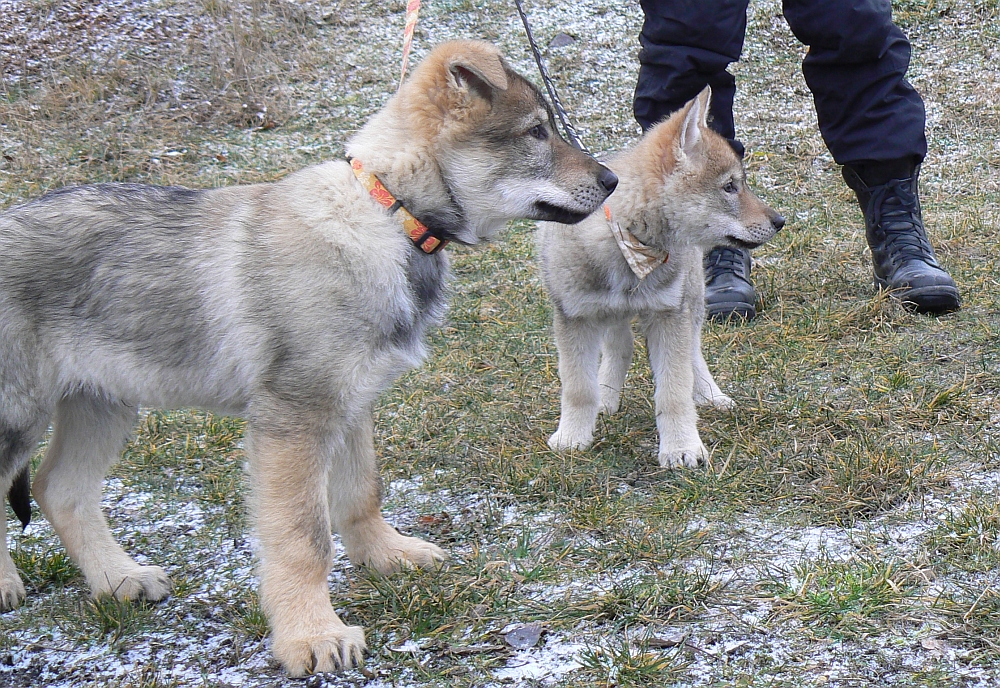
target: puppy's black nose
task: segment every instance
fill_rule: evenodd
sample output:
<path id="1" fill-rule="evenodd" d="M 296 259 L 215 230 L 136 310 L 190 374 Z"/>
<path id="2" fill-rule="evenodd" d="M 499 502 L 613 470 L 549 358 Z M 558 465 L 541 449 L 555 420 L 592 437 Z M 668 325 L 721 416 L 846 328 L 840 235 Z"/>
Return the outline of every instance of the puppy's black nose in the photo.
<path id="1" fill-rule="evenodd" d="M 781 230 L 785 224 L 785 218 L 780 215 L 776 215 L 771 221 L 772 226 L 774 227 L 775 231 Z"/>
<path id="2" fill-rule="evenodd" d="M 617 176 L 609 169 L 602 166 L 601 171 L 598 176 L 598 179 L 602 186 L 607 190 L 609 194 L 615 190 L 619 181 Z"/>

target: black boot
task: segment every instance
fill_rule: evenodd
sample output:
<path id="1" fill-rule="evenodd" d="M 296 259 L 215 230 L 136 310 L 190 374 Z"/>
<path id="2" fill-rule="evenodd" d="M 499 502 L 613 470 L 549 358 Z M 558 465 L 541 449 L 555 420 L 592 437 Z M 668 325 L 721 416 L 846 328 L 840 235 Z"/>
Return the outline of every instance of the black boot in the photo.
<path id="1" fill-rule="evenodd" d="M 887 179 L 885 173 L 894 163 L 887 163 L 880 166 L 876 164 L 843 166 L 843 176 L 849 187 L 854 190 L 864 213 L 867 240 L 871 249 L 876 286 L 890 290 L 907 307 L 921 313 L 943 313 L 957 310 L 960 306 L 958 290 L 954 281 L 937 262 L 923 225 L 918 195 L 919 165 L 911 165 L 890 175 Z"/>
<path id="2" fill-rule="evenodd" d="M 751 259 L 749 250 L 721 247 L 717 247 L 705 255 L 703 264 L 706 282 L 705 296 L 706 312 L 709 318 L 718 321 L 727 321 L 735 315 L 748 321 L 756 316 L 755 302 L 756 298 L 755 290 L 749 279 L 751 268 Z"/>

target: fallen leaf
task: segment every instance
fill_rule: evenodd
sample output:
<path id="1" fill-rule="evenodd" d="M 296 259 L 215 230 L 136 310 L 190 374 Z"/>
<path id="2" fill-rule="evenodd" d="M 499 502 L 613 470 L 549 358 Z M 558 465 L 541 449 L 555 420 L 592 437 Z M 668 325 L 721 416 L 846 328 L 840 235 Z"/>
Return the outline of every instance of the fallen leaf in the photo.
<path id="1" fill-rule="evenodd" d="M 648 642 L 648 648 L 661 649 L 677 647 L 684 643 L 688 636 L 688 633 L 681 631 L 677 631 L 661 637 L 651 637 Z"/>
<path id="2" fill-rule="evenodd" d="M 451 522 L 451 516 L 446 512 L 443 511 L 435 514 L 428 514 L 417 516 L 417 522 L 423 526 L 436 526 Z"/>
<path id="3" fill-rule="evenodd" d="M 505 649 L 503 645 L 475 645 L 473 646 L 465 646 L 461 647 L 449 646 L 446 651 L 447 654 L 454 656 L 464 656 L 502 651 Z"/>
<path id="4" fill-rule="evenodd" d="M 942 639 L 936 638 L 925 638 L 920 641 L 920 646 L 924 649 L 934 653 L 945 654 L 949 648 L 948 643 Z"/>
<path id="5" fill-rule="evenodd" d="M 742 648 L 750 644 L 750 640 L 741 640 L 728 643 L 724 646 L 723 652 L 727 655 L 731 655 L 735 653 Z"/>
<path id="6" fill-rule="evenodd" d="M 541 625 L 536 623 L 519 626 L 506 633 L 504 637 L 506 642 L 512 647 L 518 650 L 527 649 L 533 647 L 538 643 L 543 629 Z"/>

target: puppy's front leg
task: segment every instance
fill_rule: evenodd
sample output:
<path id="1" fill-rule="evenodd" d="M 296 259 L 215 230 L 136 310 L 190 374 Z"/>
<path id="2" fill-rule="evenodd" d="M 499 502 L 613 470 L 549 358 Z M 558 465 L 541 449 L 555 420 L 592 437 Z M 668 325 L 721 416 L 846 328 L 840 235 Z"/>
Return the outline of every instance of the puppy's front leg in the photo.
<path id="1" fill-rule="evenodd" d="M 384 521 L 381 511 L 381 484 L 377 471 L 377 463 L 373 440 L 373 423 L 370 411 L 365 409 L 343 434 L 343 441 L 335 446 L 331 470 L 328 477 L 329 503 L 334 527 L 340 534 L 353 564 L 370 566 L 383 574 L 411 566 L 433 566 L 444 560 L 447 555 L 438 547 L 419 538 L 403 536 Z"/>
<path id="2" fill-rule="evenodd" d="M 686 280 L 686 291 L 691 312 L 690 319 L 693 339 L 692 350 L 692 361 L 694 377 L 693 399 L 697 406 L 711 406 L 722 409 L 730 409 L 735 407 L 735 402 L 718 387 L 705 361 L 702 350 L 702 336 L 705 314 L 704 296 L 705 288 L 705 278 L 701 260 L 693 262 L 693 268 L 688 273 Z"/>
<path id="3" fill-rule="evenodd" d="M 252 510 L 261 544 L 260 587 L 262 607 L 271 624 L 273 653 L 290 675 L 296 676 L 345 668 L 361 662 L 366 648 L 362 627 L 344 625 L 331 605 L 327 579 L 332 563 L 333 547 L 327 495 L 331 434 L 318 423 L 282 422 L 269 417 L 265 422 L 253 420 L 247 431 L 248 451 L 253 491 Z"/>
<path id="4" fill-rule="evenodd" d="M 603 330 L 597 323 L 588 320 L 565 317 L 557 307 L 554 319 L 554 329 L 559 358 L 559 373 L 562 387 L 561 398 L 561 414 L 558 428 L 548 441 L 549 447 L 555 450 L 582 449 L 591 445 L 600 401 L 600 392 L 598 382 L 598 360 Z"/>
<path id="5" fill-rule="evenodd" d="M 697 428 L 697 416 L 693 399 L 694 373 L 692 363 L 693 336 L 689 309 L 652 314 L 642 319 L 642 325 L 647 341 L 650 362 L 655 382 L 655 401 L 657 428 L 660 436 L 659 463 L 665 467 L 696 466 L 698 462 L 707 458 L 707 451 L 700 439 Z"/>
<path id="6" fill-rule="evenodd" d="M 699 302 L 692 306 L 692 333 L 693 339 L 692 350 L 694 381 L 693 397 L 696 405 L 707 406 L 723 409 L 731 409 L 735 407 L 735 402 L 719 388 L 704 359 L 702 348 L 702 331 L 704 320 L 704 296 L 698 296 Z M 698 277 L 703 289 L 703 283 L 704 279 L 700 271 Z"/>

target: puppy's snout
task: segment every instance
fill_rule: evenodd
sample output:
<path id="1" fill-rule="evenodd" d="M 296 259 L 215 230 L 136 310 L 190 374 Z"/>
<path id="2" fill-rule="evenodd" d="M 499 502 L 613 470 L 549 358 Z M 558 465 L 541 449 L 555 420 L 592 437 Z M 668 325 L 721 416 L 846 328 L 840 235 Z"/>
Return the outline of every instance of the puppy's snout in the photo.
<path id="1" fill-rule="evenodd" d="M 598 176 L 598 180 L 607 191 L 609 194 L 614 191 L 617 186 L 619 179 L 610 169 L 602 166 Z"/>
<path id="2" fill-rule="evenodd" d="M 779 214 L 775 214 L 775 216 L 771 219 L 771 223 L 775 231 L 779 231 L 784 227 L 785 223 L 785 218 Z"/>

